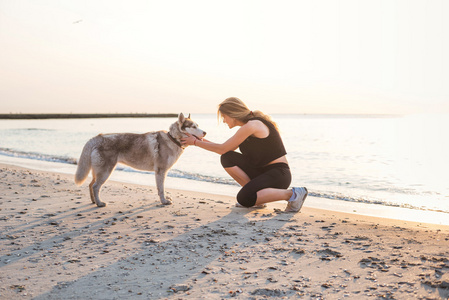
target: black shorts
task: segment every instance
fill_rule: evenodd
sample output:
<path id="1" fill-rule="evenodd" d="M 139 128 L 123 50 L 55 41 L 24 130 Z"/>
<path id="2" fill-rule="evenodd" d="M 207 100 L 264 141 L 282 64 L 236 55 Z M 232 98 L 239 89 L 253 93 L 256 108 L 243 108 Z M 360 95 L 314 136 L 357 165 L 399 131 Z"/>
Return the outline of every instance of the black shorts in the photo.
<path id="1" fill-rule="evenodd" d="M 287 189 L 291 182 L 291 173 L 288 164 L 284 163 L 278 163 L 272 164 L 262 167 L 256 167 L 248 163 L 241 153 L 230 151 L 221 156 L 221 163 L 224 168 L 227 168 L 237 166 L 245 172 L 251 180 L 244 186 L 242 188 L 237 195 L 237 202 L 246 207 L 250 207 L 255 205 L 257 198 L 257 192 L 266 188 L 270 188 Z"/>

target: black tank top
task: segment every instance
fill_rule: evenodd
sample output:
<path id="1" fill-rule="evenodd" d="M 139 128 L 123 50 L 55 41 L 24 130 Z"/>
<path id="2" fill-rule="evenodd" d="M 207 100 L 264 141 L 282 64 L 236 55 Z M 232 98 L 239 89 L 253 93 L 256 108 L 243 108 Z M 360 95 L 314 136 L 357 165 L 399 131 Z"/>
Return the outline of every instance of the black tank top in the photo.
<path id="1" fill-rule="evenodd" d="M 250 119 L 249 121 L 254 120 L 259 120 L 267 126 L 269 130 L 269 135 L 265 138 L 258 138 L 253 136 L 249 136 L 246 140 L 242 142 L 239 146 L 240 151 L 247 160 L 250 163 L 257 167 L 262 167 L 266 165 L 270 162 L 287 154 L 279 133 L 272 123 L 269 122 L 262 118 L 255 117 Z"/>

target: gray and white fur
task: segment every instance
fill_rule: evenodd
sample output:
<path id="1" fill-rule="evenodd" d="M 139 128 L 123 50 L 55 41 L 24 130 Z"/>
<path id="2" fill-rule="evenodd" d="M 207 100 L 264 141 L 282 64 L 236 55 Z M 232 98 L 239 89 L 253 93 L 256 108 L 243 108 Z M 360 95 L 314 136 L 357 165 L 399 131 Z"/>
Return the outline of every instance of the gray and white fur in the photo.
<path id="1" fill-rule="evenodd" d="M 94 137 L 87 142 L 83 149 L 79 160 L 75 178 L 75 183 L 80 186 L 86 179 L 91 169 L 92 171 L 92 180 L 89 186 L 91 201 L 99 207 L 103 207 L 107 205 L 100 200 L 100 190 L 102 186 L 108 179 L 118 163 L 124 164 L 139 170 L 154 171 L 158 193 L 161 203 L 167 205 L 172 204 L 170 197 L 165 196 L 164 187 L 164 183 L 168 170 L 176 163 L 186 146 L 182 145 L 180 141 L 188 133 L 200 139 L 206 135 L 206 132 L 200 129 L 196 123 L 190 119 L 190 114 L 186 119 L 182 113 L 180 113 L 177 121 L 170 126 L 169 132 L 163 131 L 157 131 L 140 134 L 128 133 L 100 134 Z"/>

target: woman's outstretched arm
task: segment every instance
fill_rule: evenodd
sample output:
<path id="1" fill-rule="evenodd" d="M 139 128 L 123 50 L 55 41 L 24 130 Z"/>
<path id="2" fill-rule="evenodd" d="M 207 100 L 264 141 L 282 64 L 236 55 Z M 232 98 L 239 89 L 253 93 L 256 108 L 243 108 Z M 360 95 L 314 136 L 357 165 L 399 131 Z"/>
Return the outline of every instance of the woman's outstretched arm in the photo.
<path id="1" fill-rule="evenodd" d="M 223 143 L 216 143 L 206 140 L 199 140 L 192 136 L 191 135 L 185 138 L 181 139 L 182 143 L 188 145 L 194 145 L 209 151 L 217 153 L 221 155 L 227 152 L 236 150 L 240 144 L 247 138 L 254 133 L 256 129 L 254 125 L 250 122 L 240 127 L 240 128 L 233 136 Z"/>

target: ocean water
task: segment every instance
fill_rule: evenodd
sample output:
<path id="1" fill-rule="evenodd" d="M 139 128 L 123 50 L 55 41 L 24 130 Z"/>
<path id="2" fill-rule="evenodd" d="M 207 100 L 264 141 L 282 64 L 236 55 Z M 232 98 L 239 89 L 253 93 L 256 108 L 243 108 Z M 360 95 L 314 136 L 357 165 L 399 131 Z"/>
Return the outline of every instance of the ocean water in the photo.
<path id="1" fill-rule="evenodd" d="M 344 201 L 350 204 L 365 203 L 391 207 L 400 207 L 420 211 L 431 211 L 449 214 L 449 133 L 449 119 L 447 115 L 414 115 L 408 116 L 370 115 L 272 115 L 278 124 L 288 153 L 287 157 L 293 176 L 292 186 L 307 186 L 311 195 L 325 200 L 324 205 L 333 201 Z M 30 163 L 51 162 L 74 166 L 85 143 L 92 137 L 100 133 L 130 132 L 141 133 L 169 128 L 176 118 L 156 118 L 142 119 L 124 118 L 120 119 L 64 119 L 42 120 L 0 120 L 0 158 L 19 158 Z M 207 185 L 209 192 L 220 191 L 234 192 L 239 188 L 221 167 L 218 155 L 195 147 L 188 147 L 168 175 L 168 182 L 175 180 L 179 189 L 200 189 Z M 192 118 L 208 133 L 206 138 L 215 142 L 223 142 L 233 134 L 236 129 L 231 130 L 224 124 L 220 124 L 214 114 L 193 114 Z M 120 165 L 115 172 L 119 172 L 122 178 L 146 177 L 150 173 L 133 170 Z"/>

